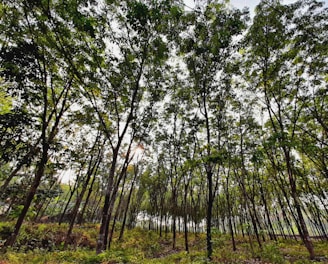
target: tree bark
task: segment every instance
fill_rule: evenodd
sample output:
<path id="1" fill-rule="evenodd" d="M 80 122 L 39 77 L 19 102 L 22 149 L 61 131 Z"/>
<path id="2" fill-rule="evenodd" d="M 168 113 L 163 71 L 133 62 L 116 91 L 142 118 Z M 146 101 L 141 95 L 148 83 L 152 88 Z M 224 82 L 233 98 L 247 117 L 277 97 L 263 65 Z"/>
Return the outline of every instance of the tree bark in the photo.
<path id="1" fill-rule="evenodd" d="M 125 227 L 130 204 L 133 190 L 134 188 L 134 186 L 138 173 L 138 164 L 133 165 L 136 166 L 137 166 L 137 169 L 135 166 L 134 171 L 134 176 L 132 181 L 131 188 L 130 188 L 127 200 L 126 207 L 124 211 L 124 214 L 121 228 L 119 236 L 119 238 L 120 242 L 123 238 L 124 232 Z M 160 224 L 161 226 L 161 221 Z"/>
<path id="2" fill-rule="evenodd" d="M 31 187 L 28 192 L 27 196 L 25 200 L 23 209 L 18 218 L 14 228 L 13 232 L 9 238 L 6 241 L 3 248 L 12 247 L 16 241 L 18 235 L 21 227 L 29 209 L 34 197 L 38 187 L 40 185 L 41 179 L 44 173 L 44 170 L 48 160 L 48 152 L 49 146 L 47 143 L 43 143 L 43 148 L 42 157 L 38 165 L 35 177 L 31 186 Z"/>

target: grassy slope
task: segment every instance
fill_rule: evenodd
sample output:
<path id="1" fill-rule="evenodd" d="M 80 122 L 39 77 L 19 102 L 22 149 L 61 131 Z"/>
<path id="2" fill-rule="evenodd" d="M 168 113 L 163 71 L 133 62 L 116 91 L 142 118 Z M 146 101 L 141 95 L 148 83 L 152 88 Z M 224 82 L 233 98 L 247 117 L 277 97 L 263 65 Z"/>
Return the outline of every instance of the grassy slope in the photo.
<path id="1" fill-rule="evenodd" d="M 190 253 L 188 254 L 184 251 L 183 238 L 182 234 L 178 234 L 177 248 L 173 250 L 171 244 L 171 235 L 169 234 L 160 238 L 157 233 L 137 228 L 133 230 L 126 231 L 124 241 L 120 242 L 114 239 L 111 250 L 98 255 L 95 254 L 96 239 L 98 231 L 98 225 L 86 225 L 82 227 L 76 227 L 69 248 L 64 250 L 63 245 L 63 241 L 67 227 L 66 225 L 48 224 L 28 224 L 24 226 L 15 248 L 11 249 L 0 255 L 0 264 L 24 264 L 42 263 L 53 264 L 76 263 L 83 264 L 100 263 L 104 264 L 121 263 L 206 263 L 205 252 L 206 247 L 205 242 L 205 234 L 199 234 L 196 236 L 190 233 Z M 237 251 L 233 252 L 229 236 L 216 234 L 213 239 L 214 246 L 213 263 L 328 263 L 328 242 L 315 241 L 315 247 L 317 255 L 321 257 L 315 262 L 307 259 L 308 254 L 305 248 L 300 241 L 282 240 L 275 242 L 268 241 L 263 244 L 263 248 L 261 251 L 254 240 L 251 248 L 248 238 L 237 237 Z M 0 223 L 0 244 L 8 233 L 13 223 Z"/>

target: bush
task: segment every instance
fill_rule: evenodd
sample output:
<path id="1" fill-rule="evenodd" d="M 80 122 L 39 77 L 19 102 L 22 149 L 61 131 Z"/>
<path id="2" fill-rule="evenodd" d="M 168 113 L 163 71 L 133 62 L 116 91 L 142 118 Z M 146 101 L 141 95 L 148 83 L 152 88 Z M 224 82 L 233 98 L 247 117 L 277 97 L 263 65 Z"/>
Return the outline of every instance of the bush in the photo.
<path id="1" fill-rule="evenodd" d="M 3 222 L 5 223 L 0 223 L 0 240 L 6 240 L 11 234 L 13 230 L 12 226 L 13 226 L 12 224 L 8 222 Z"/>
<path id="2" fill-rule="evenodd" d="M 260 252 L 260 256 L 263 260 L 278 264 L 281 264 L 286 263 L 283 256 L 280 251 L 279 248 L 276 243 L 272 242 L 271 243 L 265 244 L 263 245 L 263 249 L 261 253 Z"/>

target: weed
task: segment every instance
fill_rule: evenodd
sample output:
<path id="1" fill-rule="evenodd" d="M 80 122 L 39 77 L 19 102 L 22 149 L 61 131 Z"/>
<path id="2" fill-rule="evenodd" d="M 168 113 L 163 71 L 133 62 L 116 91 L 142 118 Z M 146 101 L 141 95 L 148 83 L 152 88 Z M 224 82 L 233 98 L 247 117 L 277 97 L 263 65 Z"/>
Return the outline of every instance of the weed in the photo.
<path id="1" fill-rule="evenodd" d="M 271 242 L 269 243 L 264 245 L 263 248 L 262 252 L 260 252 L 260 256 L 263 260 L 278 264 L 282 264 L 286 263 L 282 254 L 279 249 L 279 248 L 275 242 Z"/>
<path id="2" fill-rule="evenodd" d="M 6 253 L 0 255 L 0 264 L 73 264 L 77 263 L 90 264 L 112 264 L 116 263 L 147 264 L 193 263 L 198 264 L 209 263 L 206 257 L 206 239 L 205 234 L 189 235 L 189 253 L 184 252 L 184 238 L 182 233 L 177 235 L 176 248 L 172 250 L 172 237 L 170 233 L 166 238 L 162 238 L 155 232 L 138 228 L 126 231 L 123 242 L 117 239 L 118 232 L 114 233 L 111 249 L 96 256 L 94 247 L 99 230 L 97 225 L 76 226 L 73 231 L 71 244 L 65 250 L 63 245 L 68 226 L 48 223 L 32 224 L 27 223 L 22 230 L 15 248 L 8 249 Z M 263 242 L 263 247 L 261 251 L 255 243 L 251 250 L 247 237 L 236 236 L 237 246 L 237 251 L 232 251 L 230 237 L 216 232 L 213 236 L 213 263 L 265 263 L 316 264 L 326 263 L 328 252 L 327 242 L 319 241 L 314 241 L 316 254 L 322 257 L 315 262 L 310 261 L 304 246 L 300 241 L 284 240 Z M 6 240 L 6 234 L 11 232 L 13 224 L 4 222 L 0 226 L 0 235 L 2 239 Z"/>

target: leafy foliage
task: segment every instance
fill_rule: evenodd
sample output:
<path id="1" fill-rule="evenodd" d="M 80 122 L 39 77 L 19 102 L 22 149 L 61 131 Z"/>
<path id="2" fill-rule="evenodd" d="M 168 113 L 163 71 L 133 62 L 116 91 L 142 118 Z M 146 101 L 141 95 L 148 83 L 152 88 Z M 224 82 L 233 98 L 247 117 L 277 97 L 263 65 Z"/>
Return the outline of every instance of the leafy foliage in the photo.
<path id="1" fill-rule="evenodd" d="M 62 235 L 65 231 L 66 225 L 60 226 L 52 224 L 36 224 L 25 227 L 22 231 L 23 237 L 19 241 L 19 251 L 8 250 L 6 253 L 1 255 L 0 260 L 5 263 L 11 264 L 22 263 L 104 263 L 112 262 L 125 263 L 206 263 L 203 239 L 203 235 L 192 239 L 192 246 L 189 254 L 182 250 L 183 238 L 180 234 L 178 237 L 178 246 L 176 250 L 171 250 L 169 240 L 161 238 L 153 231 L 143 230 L 139 228 L 128 231 L 123 242 L 115 241 L 112 250 L 96 255 L 95 252 L 90 250 L 95 244 L 96 234 L 94 229 L 98 227 L 94 225 L 90 225 L 74 228 L 75 242 L 71 243 L 72 248 L 65 251 L 61 250 L 61 241 Z M 258 262 L 265 263 L 302 263 L 306 262 L 304 256 L 301 252 L 299 243 L 294 241 L 287 241 L 278 243 L 268 242 L 266 243 L 263 250 L 256 253 L 260 259 Z M 240 248 L 237 252 L 232 253 L 229 248 L 230 247 L 229 236 L 214 235 L 214 239 L 221 239 L 220 246 L 216 246 L 214 250 L 214 260 L 219 263 L 235 262 L 244 263 L 255 260 L 250 254 L 246 238 L 238 237 L 238 244 Z M 2 223 L 0 227 L 1 240 L 9 233 L 11 223 Z M 317 242 L 316 245 L 322 255 L 327 254 L 326 242 Z M 76 243 L 80 246 L 74 250 L 74 243 Z"/>

